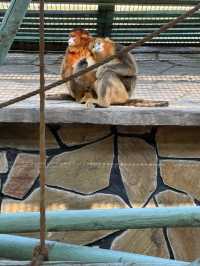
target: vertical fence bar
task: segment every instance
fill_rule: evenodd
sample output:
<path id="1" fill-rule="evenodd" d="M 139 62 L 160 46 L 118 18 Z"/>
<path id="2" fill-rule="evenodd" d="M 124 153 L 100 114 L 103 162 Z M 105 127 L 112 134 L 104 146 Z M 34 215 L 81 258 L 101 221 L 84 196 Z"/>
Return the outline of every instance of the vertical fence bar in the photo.
<path id="1" fill-rule="evenodd" d="M 8 52 L 13 42 L 17 32 L 21 24 L 28 7 L 31 0 L 12 0 L 8 9 L 5 15 L 1 24 L 0 31 L 0 64 L 4 63 Z"/>
<path id="2" fill-rule="evenodd" d="M 46 251 L 45 245 L 46 229 L 46 223 L 45 202 L 45 189 L 46 169 L 46 157 L 45 136 L 45 93 L 44 89 L 45 85 L 44 70 L 44 54 L 45 50 L 44 29 L 44 0 L 40 0 L 40 251 L 42 255 L 45 255 Z"/>

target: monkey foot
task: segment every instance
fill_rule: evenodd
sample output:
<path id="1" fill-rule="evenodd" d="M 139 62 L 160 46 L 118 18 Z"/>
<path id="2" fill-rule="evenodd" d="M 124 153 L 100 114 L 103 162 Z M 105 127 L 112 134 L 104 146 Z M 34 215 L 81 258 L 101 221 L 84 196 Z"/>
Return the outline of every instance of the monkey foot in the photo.
<path id="1" fill-rule="evenodd" d="M 95 104 L 93 102 L 89 101 L 88 100 L 85 104 L 86 107 L 89 108 L 95 108 Z"/>

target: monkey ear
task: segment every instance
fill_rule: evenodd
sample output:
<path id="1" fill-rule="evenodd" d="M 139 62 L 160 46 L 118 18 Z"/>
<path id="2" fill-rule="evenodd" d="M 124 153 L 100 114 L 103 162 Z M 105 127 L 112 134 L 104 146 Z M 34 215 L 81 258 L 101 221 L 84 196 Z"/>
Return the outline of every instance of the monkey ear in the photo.
<path id="1" fill-rule="evenodd" d="M 112 42 L 113 42 L 108 36 L 107 38 L 106 36 L 105 41 Z"/>
<path id="2" fill-rule="evenodd" d="M 81 38 L 88 39 L 90 38 L 88 34 L 81 34 Z"/>

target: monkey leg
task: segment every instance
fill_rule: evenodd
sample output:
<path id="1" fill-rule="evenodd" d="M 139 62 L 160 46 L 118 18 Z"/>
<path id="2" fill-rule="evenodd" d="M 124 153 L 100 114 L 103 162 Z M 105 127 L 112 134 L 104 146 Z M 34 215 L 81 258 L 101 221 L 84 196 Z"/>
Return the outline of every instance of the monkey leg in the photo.
<path id="1" fill-rule="evenodd" d="M 123 83 L 115 73 L 111 71 L 106 71 L 108 72 L 105 72 L 101 79 L 97 80 L 96 84 L 94 85 L 96 86 L 97 100 L 96 104 L 101 107 L 108 107 L 113 104 L 119 104 L 127 102 L 129 97 L 127 90 Z"/>
<path id="2" fill-rule="evenodd" d="M 91 99 L 94 99 L 92 92 L 88 92 L 90 91 L 86 92 L 85 93 L 83 97 L 80 101 L 80 103 L 85 103 Z"/>
<path id="3" fill-rule="evenodd" d="M 135 93 L 135 91 L 137 80 L 137 76 L 133 75 L 135 76 L 129 77 L 121 77 L 120 75 L 120 79 L 121 81 L 124 85 L 125 86 L 129 96 L 129 99 L 132 95 L 133 97 Z"/>

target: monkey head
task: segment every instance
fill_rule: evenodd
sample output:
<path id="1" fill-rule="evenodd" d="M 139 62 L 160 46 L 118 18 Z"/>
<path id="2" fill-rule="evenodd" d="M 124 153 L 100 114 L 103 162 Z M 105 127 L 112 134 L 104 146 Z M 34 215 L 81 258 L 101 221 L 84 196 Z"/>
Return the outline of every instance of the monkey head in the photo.
<path id="1" fill-rule="evenodd" d="M 100 61 L 106 58 L 107 57 L 115 54 L 116 50 L 115 44 L 111 39 L 107 38 L 96 38 L 91 41 L 89 47 L 89 48 L 91 51 L 95 59 L 95 60 Z"/>
<path id="2" fill-rule="evenodd" d="M 73 31 L 69 33 L 69 37 L 68 42 L 69 48 L 84 47 L 90 46 L 89 45 L 90 41 L 91 43 L 92 37 L 89 33 L 89 32 L 83 29 L 76 29 L 74 30 Z"/>

